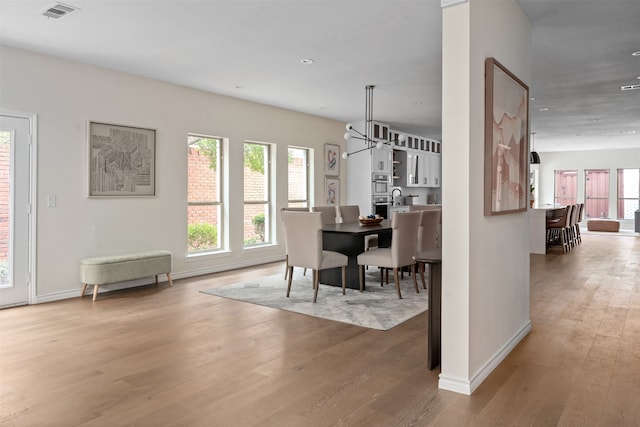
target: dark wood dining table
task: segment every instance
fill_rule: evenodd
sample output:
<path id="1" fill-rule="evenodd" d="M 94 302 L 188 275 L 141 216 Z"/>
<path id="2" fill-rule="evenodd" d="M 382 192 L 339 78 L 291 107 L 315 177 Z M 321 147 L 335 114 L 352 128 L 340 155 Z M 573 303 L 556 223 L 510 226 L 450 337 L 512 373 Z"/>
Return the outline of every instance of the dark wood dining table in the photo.
<path id="1" fill-rule="evenodd" d="M 413 258 L 418 262 L 429 264 L 430 268 L 429 271 L 428 302 L 428 356 L 427 354 L 428 369 L 432 370 L 440 365 L 441 357 L 441 304 L 442 296 L 441 273 L 442 253 L 440 247 L 432 250 L 417 253 Z"/>
<path id="2" fill-rule="evenodd" d="M 389 247 L 391 243 L 392 230 L 391 225 L 391 220 L 383 220 L 380 224 L 363 225 L 358 222 L 341 223 L 324 225 L 322 229 L 323 237 L 323 249 L 338 252 L 348 256 L 348 265 L 346 271 L 346 287 L 354 289 L 359 289 L 359 276 L 357 260 L 357 256 L 365 251 L 365 236 L 374 234 L 378 235 L 378 247 Z M 342 286 L 342 277 L 340 268 L 320 270 L 320 283 L 336 286 Z"/>

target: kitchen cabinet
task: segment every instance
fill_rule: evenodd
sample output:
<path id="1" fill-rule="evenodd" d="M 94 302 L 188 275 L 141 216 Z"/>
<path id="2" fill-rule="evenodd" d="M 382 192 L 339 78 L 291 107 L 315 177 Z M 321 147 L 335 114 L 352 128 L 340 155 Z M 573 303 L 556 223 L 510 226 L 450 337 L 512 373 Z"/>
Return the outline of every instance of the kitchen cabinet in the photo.
<path id="1" fill-rule="evenodd" d="M 396 158 L 401 160 L 402 164 L 396 166 L 396 175 L 398 178 L 394 179 L 394 185 L 398 186 L 413 187 L 429 187 L 431 188 L 440 187 L 441 161 L 441 157 L 439 154 L 418 150 L 396 151 Z"/>
<path id="2" fill-rule="evenodd" d="M 440 187 L 440 177 L 441 163 L 440 165 L 441 157 L 434 153 L 423 153 L 421 161 L 422 161 L 422 165 L 421 186 L 433 188 Z"/>
<path id="3" fill-rule="evenodd" d="M 371 151 L 371 168 L 373 173 L 382 173 L 386 174 L 391 175 L 392 171 L 392 150 L 388 145 L 384 145 L 380 150 L 374 147 Z"/>

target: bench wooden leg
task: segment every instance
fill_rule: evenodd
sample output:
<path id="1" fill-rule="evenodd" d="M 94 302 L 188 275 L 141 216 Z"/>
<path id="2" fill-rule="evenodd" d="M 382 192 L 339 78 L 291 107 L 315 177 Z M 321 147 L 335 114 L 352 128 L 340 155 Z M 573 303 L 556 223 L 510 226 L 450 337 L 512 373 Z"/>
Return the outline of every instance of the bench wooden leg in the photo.
<path id="1" fill-rule="evenodd" d="M 96 301 L 97 296 L 98 292 L 98 289 L 99 285 L 97 284 L 94 285 L 93 297 L 93 301 Z"/>
<path id="2" fill-rule="evenodd" d="M 169 281 L 169 286 L 172 286 L 172 282 L 171 273 L 167 273 L 168 283 Z"/>
<path id="3" fill-rule="evenodd" d="M 86 289 L 88 285 L 87 283 L 83 283 L 83 285 L 81 293 L 81 297 L 84 297 Z"/>

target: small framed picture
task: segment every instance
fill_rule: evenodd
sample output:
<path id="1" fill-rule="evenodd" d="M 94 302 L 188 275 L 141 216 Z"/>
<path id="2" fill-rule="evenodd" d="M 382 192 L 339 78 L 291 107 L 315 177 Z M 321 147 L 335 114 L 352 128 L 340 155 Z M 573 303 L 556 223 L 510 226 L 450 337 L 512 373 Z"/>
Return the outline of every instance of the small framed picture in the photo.
<path id="1" fill-rule="evenodd" d="M 325 175 L 332 176 L 339 176 L 340 168 L 340 147 L 337 145 L 329 144 L 325 144 L 324 163 L 325 167 L 324 168 Z"/>
<path id="2" fill-rule="evenodd" d="M 155 196 L 155 148 L 156 130 L 95 122 L 88 122 L 88 197 L 94 197 Z"/>
<path id="3" fill-rule="evenodd" d="M 326 205 L 340 205 L 340 183 L 339 179 L 335 178 L 325 177 L 325 199 Z"/>

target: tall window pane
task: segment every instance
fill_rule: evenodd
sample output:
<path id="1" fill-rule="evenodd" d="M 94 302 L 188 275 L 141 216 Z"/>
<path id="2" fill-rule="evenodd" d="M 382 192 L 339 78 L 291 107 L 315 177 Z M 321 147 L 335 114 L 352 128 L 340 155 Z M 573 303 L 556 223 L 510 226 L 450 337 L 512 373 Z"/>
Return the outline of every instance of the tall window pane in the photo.
<path id="1" fill-rule="evenodd" d="M 221 248 L 222 237 L 222 196 L 221 192 L 222 186 L 222 139 L 214 137 L 189 135 L 188 142 L 188 253 L 197 253 L 217 250 Z"/>
<path id="2" fill-rule="evenodd" d="M 244 246 L 256 245 L 271 242 L 270 229 L 270 146 L 266 144 L 244 142 Z"/>
<path id="3" fill-rule="evenodd" d="M 288 150 L 288 207 L 309 207 L 309 173 L 308 150 L 301 148 L 290 148 Z"/>
<path id="4" fill-rule="evenodd" d="M 7 285 L 11 285 L 11 244 L 11 213 L 12 209 L 11 204 L 12 199 L 11 170 L 12 134 L 7 131 L 0 131 L 0 287 Z"/>
<path id="5" fill-rule="evenodd" d="M 577 170 L 555 170 L 554 187 L 554 199 L 556 204 L 564 206 L 578 203 L 577 202 Z"/>
<path id="6" fill-rule="evenodd" d="M 640 169 L 618 169 L 618 181 L 617 185 L 618 197 L 618 204 L 617 208 L 618 214 L 618 219 L 635 219 L 635 211 L 640 208 Z"/>
<path id="7" fill-rule="evenodd" d="M 608 217 L 609 215 L 608 209 L 609 197 L 609 170 L 585 170 L 585 215 L 587 218 Z"/>

